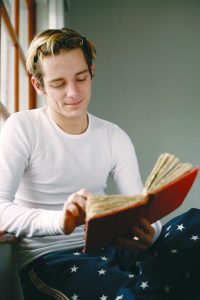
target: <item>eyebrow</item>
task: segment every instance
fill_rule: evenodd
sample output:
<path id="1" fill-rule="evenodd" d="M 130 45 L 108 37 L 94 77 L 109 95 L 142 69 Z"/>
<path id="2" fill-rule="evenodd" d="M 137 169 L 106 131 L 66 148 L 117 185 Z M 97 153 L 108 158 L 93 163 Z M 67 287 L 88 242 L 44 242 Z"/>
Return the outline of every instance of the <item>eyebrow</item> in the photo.
<path id="1" fill-rule="evenodd" d="M 83 69 L 85 70 L 82 70 L 76 73 L 75 76 L 78 76 L 89 72 L 89 70 L 87 69 Z M 63 79 L 61 76 L 60 78 L 56 78 L 48 81 L 50 83 L 52 83 L 57 82 L 63 80 Z"/>

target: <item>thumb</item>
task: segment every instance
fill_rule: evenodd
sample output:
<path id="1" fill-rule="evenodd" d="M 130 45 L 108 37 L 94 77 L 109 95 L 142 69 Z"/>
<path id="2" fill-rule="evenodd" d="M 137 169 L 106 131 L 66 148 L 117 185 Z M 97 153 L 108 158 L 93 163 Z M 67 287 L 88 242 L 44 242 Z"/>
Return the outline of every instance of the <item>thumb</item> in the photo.
<path id="1" fill-rule="evenodd" d="M 72 233 L 76 227 L 76 218 L 71 212 L 67 210 L 66 212 L 65 210 L 65 214 L 64 217 L 62 217 L 60 225 L 62 230 L 63 230 L 64 234 L 68 235 Z"/>
<path id="2" fill-rule="evenodd" d="M 92 194 L 89 190 L 85 189 L 82 189 L 77 192 L 78 195 L 83 197 L 83 198 L 87 199 L 89 195 L 93 195 Z"/>

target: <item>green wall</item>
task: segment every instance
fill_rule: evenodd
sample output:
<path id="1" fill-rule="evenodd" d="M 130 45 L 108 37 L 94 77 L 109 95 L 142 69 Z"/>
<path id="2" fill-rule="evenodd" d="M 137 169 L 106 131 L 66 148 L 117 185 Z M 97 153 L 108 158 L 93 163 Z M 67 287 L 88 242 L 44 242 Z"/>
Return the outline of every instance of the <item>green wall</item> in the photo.
<path id="1" fill-rule="evenodd" d="M 79 31 L 95 42 L 98 51 L 98 55 L 95 65 L 96 70 L 93 85 L 93 92 L 90 112 L 100 117 L 113 121 L 122 127 L 130 136 L 134 143 L 139 162 L 142 179 L 145 180 L 154 163 L 161 152 L 171 152 L 178 156 L 184 161 L 188 161 L 194 164 L 200 164 L 200 23 L 200 1 L 188 0 L 189 1 L 168 0 L 164 1 L 160 0 L 155 1 L 149 0 L 103 0 L 99 1 L 89 0 L 72 0 L 70 8 L 70 27 Z M 200 207 L 200 199 L 199 195 L 200 175 L 183 206 L 170 216 L 180 213 L 191 207 Z M 115 192 L 112 184 L 108 189 L 108 193 Z"/>

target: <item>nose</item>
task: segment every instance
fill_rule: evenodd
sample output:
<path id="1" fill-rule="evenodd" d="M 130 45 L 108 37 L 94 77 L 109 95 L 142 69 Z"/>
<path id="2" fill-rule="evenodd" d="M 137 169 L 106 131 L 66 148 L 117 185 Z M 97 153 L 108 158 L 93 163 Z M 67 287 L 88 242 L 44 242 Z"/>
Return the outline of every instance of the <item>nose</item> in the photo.
<path id="1" fill-rule="evenodd" d="M 68 84 L 66 88 L 66 93 L 68 98 L 76 98 L 79 94 L 79 90 L 78 86 L 75 82 L 72 82 L 68 83 Z"/>

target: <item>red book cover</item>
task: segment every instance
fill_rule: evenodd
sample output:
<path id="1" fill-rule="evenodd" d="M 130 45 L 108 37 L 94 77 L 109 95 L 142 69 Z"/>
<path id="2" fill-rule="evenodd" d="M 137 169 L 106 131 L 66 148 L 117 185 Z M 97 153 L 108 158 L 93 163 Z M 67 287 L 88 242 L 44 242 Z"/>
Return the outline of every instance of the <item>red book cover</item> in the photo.
<path id="1" fill-rule="evenodd" d="M 182 176 L 152 193 L 149 194 L 149 201 L 145 212 L 144 217 L 148 219 L 151 224 L 164 217 L 178 208 L 182 204 L 191 188 L 200 168 L 196 167 Z"/>
<path id="2" fill-rule="evenodd" d="M 182 204 L 191 188 L 194 181 L 199 171 L 199 167 L 196 167 L 177 179 L 157 190 L 152 193 L 148 193 L 144 199 L 128 207 L 111 212 L 99 215 L 92 218 L 86 222 L 85 231 L 85 243 L 84 252 L 95 250 L 99 249 L 113 243 L 118 236 L 122 236 L 127 234 L 130 228 L 138 224 L 139 219 L 143 217 L 148 219 L 150 223 L 153 223 L 167 215 L 178 208 Z"/>

